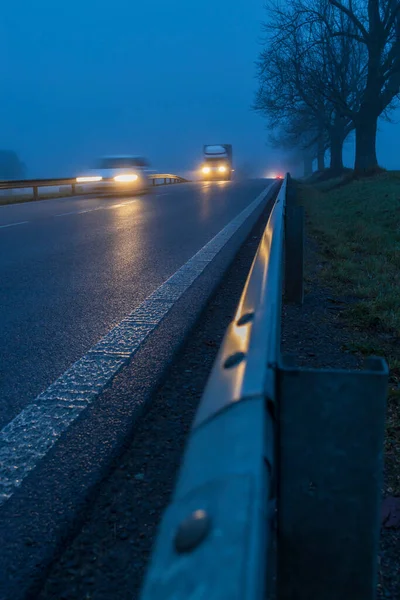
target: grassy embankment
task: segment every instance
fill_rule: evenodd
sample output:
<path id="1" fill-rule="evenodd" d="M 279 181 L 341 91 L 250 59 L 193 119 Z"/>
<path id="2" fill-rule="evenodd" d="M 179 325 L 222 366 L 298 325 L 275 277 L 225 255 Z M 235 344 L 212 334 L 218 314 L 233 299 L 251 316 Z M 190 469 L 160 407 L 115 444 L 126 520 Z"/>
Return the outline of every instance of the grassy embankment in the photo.
<path id="1" fill-rule="evenodd" d="M 348 174 L 340 178 L 298 185 L 299 196 L 306 210 L 308 230 L 317 241 L 322 267 L 322 282 L 332 293 L 343 298 L 344 310 L 342 314 L 353 333 L 353 342 L 342 350 L 367 356 L 376 355 L 385 357 L 390 367 L 390 384 L 387 419 L 386 458 L 388 484 L 393 495 L 400 495 L 400 172 L 384 172 L 373 177 L 353 180 Z"/>

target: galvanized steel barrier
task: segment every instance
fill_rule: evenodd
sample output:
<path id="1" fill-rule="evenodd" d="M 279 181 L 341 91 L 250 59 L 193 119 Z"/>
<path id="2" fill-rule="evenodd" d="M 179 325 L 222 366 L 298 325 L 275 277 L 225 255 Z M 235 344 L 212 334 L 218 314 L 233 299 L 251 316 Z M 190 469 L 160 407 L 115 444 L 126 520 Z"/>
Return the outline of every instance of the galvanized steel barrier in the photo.
<path id="1" fill-rule="evenodd" d="M 57 178 L 55 179 L 43 179 L 21 180 L 0 181 L 0 190 L 30 189 L 32 189 L 32 200 L 39 200 L 39 188 L 45 187 L 64 186 L 71 186 L 71 195 L 76 194 L 76 185 L 77 183 L 76 178 Z"/>
<path id="2" fill-rule="evenodd" d="M 85 195 L 91 193 L 87 187 L 83 193 L 82 188 L 91 184 L 88 182 L 79 182 L 76 177 L 73 178 L 38 179 L 24 180 L 18 180 L 0 181 L 0 190 L 32 189 L 32 200 L 36 200 L 40 199 L 39 189 L 42 188 L 60 186 L 71 186 L 71 195 L 81 194 L 84 193 Z M 152 174 L 147 177 L 153 186 L 158 185 L 162 185 L 174 183 L 183 183 L 189 181 L 184 178 L 177 175 L 169 174 Z M 160 181 L 157 185 L 156 181 Z M 97 191 L 92 193 L 98 193 L 98 189 Z"/>
<path id="3" fill-rule="evenodd" d="M 153 174 L 148 177 L 153 181 L 153 186 L 157 185 L 156 181 L 164 181 L 161 185 L 177 183 L 182 183 L 187 182 L 189 181 L 184 178 L 176 175 L 168 174 Z"/>
<path id="4" fill-rule="evenodd" d="M 283 282 L 287 301 L 303 302 L 303 212 L 295 202 L 290 176 L 286 176 L 274 205 L 247 280 L 234 318 L 227 331 L 202 398 L 189 439 L 175 491 L 163 518 L 140 600 L 263 600 L 273 593 L 278 600 L 373 600 L 375 593 L 387 370 L 384 360 L 371 358 L 364 371 L 321 370 L 298 368 L 293 361 L 281 356 L 280 346 Z"/>

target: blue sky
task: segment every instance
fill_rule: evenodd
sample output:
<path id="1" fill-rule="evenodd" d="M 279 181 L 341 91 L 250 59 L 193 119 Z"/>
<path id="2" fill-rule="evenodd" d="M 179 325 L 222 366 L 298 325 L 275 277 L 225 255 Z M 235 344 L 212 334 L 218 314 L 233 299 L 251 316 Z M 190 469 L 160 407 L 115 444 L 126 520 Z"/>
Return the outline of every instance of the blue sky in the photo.
<path id="1" fill-rule="evenodd" d="M 102 0 L 70 0 L 67 4 L 46 0 L 21 0 L 17 3 L 3 3 L 0 23 L 0 75 L 2 86 L 0 101 L 0 149 L 14 149 L 27 164 L 30 176 L 53 176 L 74 174 L 89 164 L 97 155 L 125 153 L 147 155 L 155 168 L 178 171 L 194 168 L 200 159 L 202 143 L 232 143 L 237 166 L 246 163 L 254 164 L 259 173 L 264 173 L 278 164 L 277 152 L 266 147 L 265 123 L 250 108 L 256 86 L 254 62 L 260 49 L 261 23 L 265 17 L 264 0 L 169 0 L 117 0 L 107 3 Z M 400 167 L 396 153 L 399 128 L 385 125 L 379 139 L 380 163 L 391 168 Z"/>

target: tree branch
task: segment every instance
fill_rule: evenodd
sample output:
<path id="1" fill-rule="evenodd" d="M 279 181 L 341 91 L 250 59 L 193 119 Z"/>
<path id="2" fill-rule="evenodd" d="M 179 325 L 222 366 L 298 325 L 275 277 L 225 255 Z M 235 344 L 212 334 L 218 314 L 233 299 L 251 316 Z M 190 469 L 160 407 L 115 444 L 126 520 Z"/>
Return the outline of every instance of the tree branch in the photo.
<path id="1" fill-rule="evenodd" d="M 396 6 L 390 11 L 386 21 L 386 23 L 384 19 L 384 29 L 385 37 L 389 36 L 391 30 L 400 12 L 400 2 L 397 2 Z M 392 4 L 391 3 L 390 0 L 388 0 L 388 5 Z"/>
<path id="2" fill-rule="evenodd" d="M 352 11 L 342 4 L 337 0 L 329 0 L 329 3 L 337 8 L 341 11 L 348 16 L 348 17 L 359 30 L 364 42 L 367 42 L 369 38 L 369 32 L 365 28 L 361 22 Z"/>
<path id="3" fill-rule="evenodd" d="M 356 34 L 349 33 L 344 31 L 338 31 L 340 32 L 336 32 L 332 33 L 332 37 L 344 37 L 350 39 L 352 39 L 361 43 L 366 43 L 364 38 Z"/>

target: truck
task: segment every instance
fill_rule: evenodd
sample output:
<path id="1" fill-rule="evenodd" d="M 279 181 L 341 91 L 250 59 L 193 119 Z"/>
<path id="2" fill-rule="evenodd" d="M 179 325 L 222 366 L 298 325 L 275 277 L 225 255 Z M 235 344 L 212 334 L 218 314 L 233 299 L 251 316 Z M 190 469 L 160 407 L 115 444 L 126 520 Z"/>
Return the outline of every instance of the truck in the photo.
<path id="1" fill-rule="evenodd" d="M 201 173 L 204 181 L 215 180 L 231 180 L 233 168 L 232 167 L 232 144 L 220 144 L 216 145 L 203 145 L 203 160 L 201 168 Z"/>

